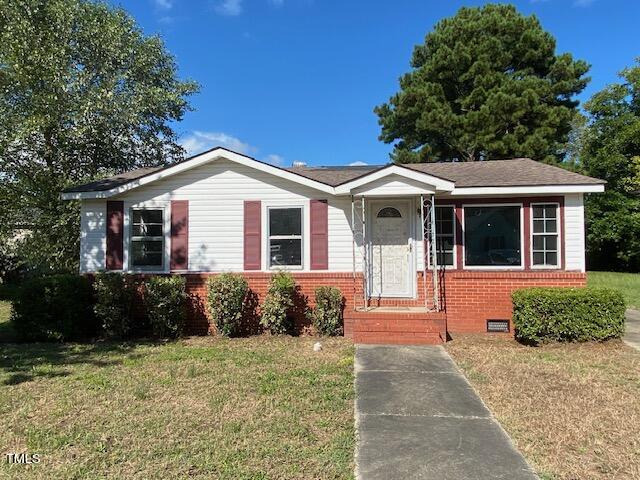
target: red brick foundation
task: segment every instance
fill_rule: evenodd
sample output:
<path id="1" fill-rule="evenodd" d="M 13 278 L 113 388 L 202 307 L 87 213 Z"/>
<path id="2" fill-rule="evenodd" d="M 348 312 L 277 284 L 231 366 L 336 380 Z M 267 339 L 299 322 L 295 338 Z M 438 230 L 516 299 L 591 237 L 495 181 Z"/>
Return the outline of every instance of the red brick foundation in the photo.
<path id="1" fill-rule="evenodd" d="M 489 271 L 449 271 L 444 274 L 444 295 L 447 318 L 447 330 L 452 333 L 473 332 L 486 332 L 486 319 L 510 319 L 510 332 L 514 331 L 511 321 L 512 310 L 511 294 L 514 290 L 522 288 L 546 286 L 551 287 L 582 287 L 586 285 L 586 274 L 579 272 L 510 271 L 506 272 Z"/>
<path id="2" fill-rule="evenodd" d="M 442 289 L 441 302 L 444 309 L 442 313 L 428 313 L 382 312 L 374 315 L 358 312 L 353 308 L 363 308 L 362 289 L 362 275 L 358 274 L 354 280 L 352 272 L 307 272 L 293 273 L 298 287 L 296 307 L 292 313 L 298 334 L 305 332 L 310 326 L 305 314 L 305 307 L 314 307 L 314 289 L 323 285 L 335 286 L 341 290 L 345 299 L 345 335 L 358 342 L 377 343 L 438 343 L 446 338 L 446 333 L 486 332 L 486 320 L 491 319 L 506 319 L 510 321 L 510 331 L 514 331 L 511 322 L 512 307 L 510 293 L 516 289 L 536 286 L 581 287 L 586 285 L 586 274 L 579 272 L 549 271 L 474 271 L 451 270 L 439 273 Z M 209 324 L 206 312 L 206 280 L 216 274 L 199 273 L 183 275 L 187 278 L 187 292 L 190 298 L 187 332 L 196 335 L 206 334 L 215 329 Z M 262 272 L 244 272 L 252 293 L 249 309 L 248 328 L 250 332 L 257 331 L 257 313 L 266 293 L 271 274 Z M 425 306 L 422 272 L 417 272 L 417 299 L 371 299 L 370 306 Z M 428 274 L 426 286 L 431 287 L 432 276 Z"/>

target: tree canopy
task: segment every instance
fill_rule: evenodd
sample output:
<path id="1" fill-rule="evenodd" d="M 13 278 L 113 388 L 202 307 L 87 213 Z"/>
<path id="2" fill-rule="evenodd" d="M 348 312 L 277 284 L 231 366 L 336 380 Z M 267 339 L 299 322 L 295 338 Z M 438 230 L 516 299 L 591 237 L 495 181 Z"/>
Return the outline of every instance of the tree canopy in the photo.
<path id="1" fill-rule="evenodd" d="M 623 82 L 611 85 L 594 95 L 585 105 L 589 120 L 580 139 L 580 166 L 588 174 L 608 181 L 604 194 L 591 195 L 587 200 L 587 243 L 590 268 L 640 271 L 640 62 L 634 66 L 623 70 L 620 75 Z"/>
<path id="2" fill-rule="evenodd" d="M 375 108 L 382 130 L 380 139 L 387 143 L 396 142 L 392 156 L 397 162 L 470 161 L 490 158 L 527 157 L 552 163 L 562 158 L 578 103 L 573 97 L 584 89 L 588 81 L 585 75 L 590 67 L 582 60 L 574 60 L 569 53 L 555 55 L 556 44 L 553 36 L 544 30 L 535 16 L 523 17 L 512 5 L 490 4 L 479 8 L 461 8 L 454 17 L 441 20 L 426 37 L 424 44 L 415 46 L 411 62 L 412 70 L 400 79 L 400 91 L 386 103 Z"/>
<path id="3" fill-rule="evenodd" d="M 189 106 L 187 97 L 197 91 L 196 83 L 178 79 L 175 61 L 158 36 L 146 36 L 126 12 L 103 3 L 83 0 L 0 0 L 0 241 L 17 241 L 31 262 L 48 269 L 75 269 L 78 257 L 78 205 L 73 202 L 62 202 L 59 197 L 62 190 L 72 184 L 142 166 L 160 165 L 181 158 L 183 152 L 171 127 L 171 122 L 180 120 Z"/>

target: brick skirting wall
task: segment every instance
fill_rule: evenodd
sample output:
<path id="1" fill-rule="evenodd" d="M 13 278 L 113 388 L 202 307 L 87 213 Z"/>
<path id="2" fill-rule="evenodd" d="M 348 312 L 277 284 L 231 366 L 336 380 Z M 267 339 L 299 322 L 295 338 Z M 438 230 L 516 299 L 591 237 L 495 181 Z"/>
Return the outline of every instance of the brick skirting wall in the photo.
<path id="1" fill-rule="evenodd" d="M 301 272 L 292 272 L 298 288 L 292 315 L 295 321 L 296 333 L 302 333 L 311 325 L 305 315 L 305 307 L 312 308 L 315 302 L 314 289 L 320 286 L 335 286 L 341 290 L 345 298 L 345 308 L 352 308 L 355 288 L 360 299 L 362 296 L 362 283 L 361 279 L 354 284 L 353 273 L 339 272 L 334 273 L 326 272 L 319 273 Z M 187 292 L 191 300 L 187 326 L 188 333 L 197 334 L 205 334 L 209 331 L 215 331 L 215 327 L 209 325 L 206 312 L 206 283 L 208 278 L 217 274 L 199 273 L 183 275 L 187 278 Z M 272 274 L 263 272 L 244 272 L 243 275 L 249 284 L 251 295 L 249 311 L 258 310 L 258 305 L 262 304 Z M 257 330 L 258 321 L 255 317 L 245 319 L 250 331 Z"/>
<path id="2" fill-rule="evenodd" d="M 473 332 L 486 332 L 486 319 L 507 319 L 511 321 L 512 307 L 510 295 L 514 289 L 539 286 L 570 287 L 581 287 L 586 285 L 586 274 L 581 272 L 547 271 L 472 271 L 450 270 L 440 273 L 439 278 L 443 287 L 441 301 L 446 314 L 447 331 L 452 333 Z M 362 274 L 357 274 L 355 282 L 352 272 L 292 272 L 298 286 L 296 305 L 292 313 L 298 334 L 311 327 L 304 313 L 306 307 L 312 308 L 314 304 L 314 289 L 323 285 L 335 286 L 341 290 L 345 299 L 345 335 L 351 338 L 353 330 L 354 307 L 363 307 L 362 291 L 363 287 Z M 206 280 L 215 273 L 183 274 L 187 281 L 187 292 L 190 298 L 187 330 L 189 334 L 202 335 L 212 331 L 206 312 Z M 248 333 L 259 330 L 256 313 L 265 296 L 271 274 L 264 272 L 244 272 L 244 276 L 247 280 L 252 293 L 246 321 Z M 370 306 L 424 306 L 424 292 L 422 272 L 417 272 L 417 299 L 399 298 L 371 299 Z M 431 286 L 432 276 L 427 274 L 427 288 Z M 513 327 L 510 321 L 511 332 Z"/>
<path id="3" fill-rule="evenodd" d="M 507 271 L 496 272 L 478 271 L 447 271 L 444 275 L 444 294 L 448 332 L 456 333 L 469 332 L 486 332 L 486 319 L 510 319 L 510 332 L 514 331 L 511 321 L 512 310 L 511 294 L 515 289 L 530 287 L 582 287 L 586 285 L 586 274 L 581 272 Z"/>

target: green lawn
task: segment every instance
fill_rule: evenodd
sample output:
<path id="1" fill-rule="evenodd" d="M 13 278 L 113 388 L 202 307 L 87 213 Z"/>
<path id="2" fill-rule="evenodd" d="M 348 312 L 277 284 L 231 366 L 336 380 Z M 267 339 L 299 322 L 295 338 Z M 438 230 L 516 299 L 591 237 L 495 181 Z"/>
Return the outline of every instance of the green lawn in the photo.
<path id="1" fill-rule="evenodd" d="M 625 298 L 629 307 L 634 308 L 640 308 L 640 274 L 611 272 L 602 272 L 590 271 L 587 275 L 588 285 L 594 287 L 604 287 L 613 288 L 621 291 Z"/>
<path id="2" fill-rule="evenodd" d="M 324 350 L 316 354 L 312 349 L 315 337 L 257 337 L 230 340 L 202 337 L 166 343 L 27 344 L 0 344 L 0 416 L 0 455 L 9 452 L 40 453 L 41 464 L 9 466 L 3 459 L 0 466 L 0 478 L 124 478 L 131 479 L 202 478 L 231 479 L 347 479 L 353 477 L 354 436 L 353 415 L 353 347 L 350 341 L 340 338 L 323 340 Z"/>
<path id="3" fill-rule="evenodd" d="M 13 341 L 15 338 L 14 332 L 12 326 L 9 321 L 10 316 L 11 312 L 11 303 L 8 301 L 0 300 L 0 343 L 9 341 Z"/>

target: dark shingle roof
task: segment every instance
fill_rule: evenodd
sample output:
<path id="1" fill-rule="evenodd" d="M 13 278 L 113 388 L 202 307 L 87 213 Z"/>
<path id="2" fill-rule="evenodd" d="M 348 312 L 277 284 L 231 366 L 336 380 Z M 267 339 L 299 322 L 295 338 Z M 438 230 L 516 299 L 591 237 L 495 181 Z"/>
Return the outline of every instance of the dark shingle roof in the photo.
<path id="1" fill-rule="evenodd" d="M 445 162 L 437 163 L 405 164 L 404 167 L 454 182 L 456 187 L 527 186 L 558 185 L 583 185 L 602 184 L 607 183 L 602 180 L 574 173 L 559 167 L 549 165 L 525 158 L 474 162 Z M 293 167 L 286 170 L 320 182 L 335 186 L 345 183 L 384 167 L 385 166 L 319 167 Z"/>
<path id="2" fill-rule="evenodd" d="M 562 168 L 545 164 L 524 158 L 475 162 L 452 162 L 413 164 L 402 165 L 406 168 L 421 172 L 454 182 L 456 187 L 529 186 L 558 185 L 594 185 L 607 183 L 605 181 L 571 172 Z M 368 165 L 364 166 L 337 166 L 317 167 L 299 166 L 281 169 L 330 186 L 337 186 L 386 167 L 388 165 Z M 70 188 L 63 191 L 69 193 L 99 191 L 106 191 L 161 170 L 167 167 L 156 167 L 152 168 L 142 168 L 86 184 Z"/>
<path id="3" fill-rule="evenodd" d="M 141 168 L 130 171 L 85 184 L 69 188 L 62 191 L 65 193 L 88 192 L 99 191 L 106 191 L 112 189 L 143 177 L 163 169 L 165 167 L 149 167 L 145 168 Z"/>
<path id="4" fill-rule="evenodd" d="M 366 166 L 337 166 L 315 167 L 309 167 L 305 166 L 286 168 L 286 170 L 316 181 L 332 186 L 334 186 L 351 181 L 359 177 L 373 172 L 384 167 L 386 165 L 368 165 Z"/>
<path id="5" fill-rule="evenodd" d="M 526 158 L 486 161 L 477 162 L 409 164 L 404 166 L 418 171 L 448 179 L 455 183 L 456 188 L 463 187 L 520 186 L 567 185 L 590 185 L 605 184 L 605 181 L 571 172 L 562 168 L 542 163 Z"/>

